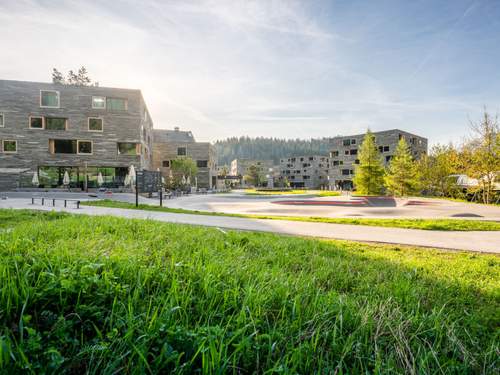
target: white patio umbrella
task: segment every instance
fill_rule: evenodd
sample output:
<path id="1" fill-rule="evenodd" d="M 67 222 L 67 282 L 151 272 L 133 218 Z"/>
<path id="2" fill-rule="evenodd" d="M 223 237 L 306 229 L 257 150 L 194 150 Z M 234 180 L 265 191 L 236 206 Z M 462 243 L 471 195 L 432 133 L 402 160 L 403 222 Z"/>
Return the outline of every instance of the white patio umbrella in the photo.
<path id="1" fill-rule="evenodd" d="M 186 180 L 186 184 L 189 185 L 191 184 L 191 180 L 189 175 Z"/>
<path id="2" fill-rule="evenodd" d="M 184 186 L 186 183 L 186 178 L 183 174 L 181 181 L 181 182 Z"/>
<path id="3" fill-rule="evenodd" d="M 103 177 L 101 172 L 99 172 L 97 178 L 97 183 L 99 187 L 103 185 L 104 182 Z"/>
<path id="4" fill-rule="evenodd" d="M 63 184 L 64 186 L 68 186 L 70 183 L 70 179 L 68 171 L 65 171 L 63 179 Z"/>
<path id="5" fill-rule="evenodd" d="M 39 183 L 38 172 L 34 172 L 32 180 L 32 184 L 37 187 L 39 186 Z"/>
<path id="6" fill-rule="evenodd" d="M 124 186 L 126 187 L 130 185 L 130 177 L 128 173 L 127 174 L 125 177 L 124 182 Z"/>
<path id="7" fill-rule="evenodd" d="M 198 180 L 196 176 L 195 178 L 195 184 L 196 190 L 198 187 Z"/>
<path id="8" fill-rule="evenodd" d="M 130 183 L 133 184 L 135 183 L 136 175 L 136 174 L 135 170 L 134 165 L 131 165 L 129 169 L 129 171 Z"/>

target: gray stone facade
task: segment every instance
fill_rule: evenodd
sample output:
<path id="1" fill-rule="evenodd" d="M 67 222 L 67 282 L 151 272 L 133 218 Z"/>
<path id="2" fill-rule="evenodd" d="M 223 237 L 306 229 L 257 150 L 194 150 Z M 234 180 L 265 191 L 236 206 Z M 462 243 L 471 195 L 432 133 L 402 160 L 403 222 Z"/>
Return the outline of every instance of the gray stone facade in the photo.
<path id="1" fill-rule="evenodd" d="M 334 137 L 330 139 L 330 185 L 335 188 L 352 189 L 352 179 L 354 175 L 355 167 L 359 162 L 357 154 L 365 134 L 360 134 L 356 135 Z M 422 155 L 427 153 L 427 139 L 420 136 L 396 129 L 382 131 L 373 133 L 383 161 L 387 166 L 395 151 L 400 138 L 403 137 L 409 145 L 413 157 L 417 159 Z"/>
<path id="2" fill-rule="evenodd" d="M 210 189 L 217 187 L 217 173 L 216 154 L 214 146 L 207 142 L 197 142 L 190 131 L 181 131 L 178 127 L 173 130 L 154 129 L 153 134 L 153 169 L 159 169 L 167 182 L 170 175 L 170 166 L 171 160 L 181 157 L 188 157 L 193 159 L 197 164 L 198 170 L 197 179 L 198 187 Z M 195 186 L 195 181 L 191 181 L 191 185 Z"/>
<path id="3" fill-rule="evenodd" d="M 0 141 L 15 141 L 17 146 L 14 152 L 7 152 L 4 145 L 0 149 L 0 191 L 22 185 L 22 176 L 32 176 L 34 171 L 39 171 L 42 186 L 46 175 L 48 188 L 61 183 L 53 176 L 68 171 L 71 175 L 71 185 L 83 187 L 85 171 L 90 180 L 95 179 L 97 171 L 104 173 L 106 182 L 118 184 L 123 180 L 127 168 L 132 164 L 137 168 L 151 169 L 152 155 L 152 133 L 153 124 L 140 90 L 124 89 L 88 86 L 85 87 L 46 83 L 0 80 L 0 117 L 4 119 L 0 124 Z M 14 146 L 10 143 L 7 148 Z"/>
<path id="4" fill-rule="evenodd" d="M 298 156 L 280 159 L 280 177 L 283 181 L 286 178 L 290 184 L 290 187 L 297 188 L 315 189 L 328 188 L 329 162 L 329 157 L 322 155 L 316 155 L 314 156 Z"/>
<path id="5" fill-rule="evenodd" d="M 264 182 L 266 179 L 265 175 L 269 174 L 269 170 L 273 167 L 273 160 L 264 160 L 242 159 L 234 159 L 231 163 L 229 174 L 231 176 L 241 176 L 240 183 L 241 187 L 246 187 L 250 186 L 246 182 L 244 177 L 247 175 L 247 169 L 252 165 L 256 166 L 261 177 Z"/>

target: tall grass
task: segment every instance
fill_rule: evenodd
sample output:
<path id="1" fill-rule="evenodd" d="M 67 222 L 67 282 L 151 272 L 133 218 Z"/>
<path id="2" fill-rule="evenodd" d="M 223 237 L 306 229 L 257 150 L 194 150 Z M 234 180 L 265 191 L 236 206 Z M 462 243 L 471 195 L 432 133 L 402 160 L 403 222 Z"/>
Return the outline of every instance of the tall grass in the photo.
<path id="1" fill-rule="evenodd" d="M 264 373 L 341 374 L 364 373 L 499 373 L 500 259 L 494 256 L 334 241 L 310 240 L 258 233 L 241 233 L 148 221 L 0 210 L 0 373 L 110 374 L 177 373 Z"/>

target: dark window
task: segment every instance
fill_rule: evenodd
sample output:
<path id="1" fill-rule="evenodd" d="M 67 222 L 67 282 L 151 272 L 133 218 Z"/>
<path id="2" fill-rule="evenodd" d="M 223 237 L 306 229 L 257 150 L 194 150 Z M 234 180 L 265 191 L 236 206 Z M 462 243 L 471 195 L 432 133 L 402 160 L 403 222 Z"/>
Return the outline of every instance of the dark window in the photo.
<path id="1" fill-rule="evenodd" d="M 348 169 L 342 169 L 342 175 L 348 175 L 350 174 L 350 170 Z"/>
<path id="2" fill-rule="evenodd" d="M 355 145 L 356 144 L 356 140 L 355 139 L 351 139 L 351 145 Z"/>
<path id="3" fill-rule="evenodd" d="M 403 137 L 402 134 L 399 134 L 398 136 L 400 141 Z"/>
<path id="4" fill-rule="evenodd" d="M 141 155 L 140 144 L 137 143 L 125 142 L 120 142 L 117 144 L 118 154 L 123 155 Z"/>
<path id="5" fill-rule="evenodd" d="M 88 130 L 91 131 L 103 131 L 103 119 L 99 118 L 89 118 L 88 123 Z"/>
<path id="6" fill-rule="evenodd" d="M 5 123 L 4 125 L 4 114 L 2 113 L 0 113 L 0 127 L 4 127 Z"/>
<path id="7" fill-rule="evenodd" d="M 3 147 L 2 148 L 4 153 L 16 153 L 17 151 L 17 141 L 13 140 L 5 140 L 1 143 L 3 143 Z"/>
<path id="8" fill-rule="evenodd" d="M 35 129 L 43 129 L 43 118 L 41 117 L 30 117 L 30 128 Z"/>
<path id="9" fill-rule="evenodd" d="M 338 166 L 339 165 L 339 161 L 338 160 L 334 160 L 333 163 L 334 166 Z"/>
<path id="10" fill-rule="evenodd" d="M 388 162 L 393 158 L 391 157 L 393 156 L 389 155 L 385 157 L 386 162 Z"/>
<path id="11" fill-rule="evenodd" d="M 304 181 L 306 179 L 310 179 L 310 176 L 308 175 L 304 175 L 303 177 Z"/>
<path id="12" fill-rule="evenodd" d="M 196 163 L 198 168 L 204 168 L 208 167 L 208 161 L 206 160 L 197 160 Z"/>
<path id="13" fill-rule="evenodd" d="M 349 150 L 346 150 L 344 151 L 345 155 L 349 155 Z"/>
<path id="14" fill-rule="evenodd" d="M 354 174 L 354 170 L 352 168 L 350 171 L 350 174 Z"/>
<path id="15" fill-rule="evenodd" d="M 162 162 L 162 167 L 169 168 L 170 166 L 170 162 L 169 160 L 165 160 L 163 161 Z"/>
<path id="16" fill-rule="evenodd" d="M 389 152 L 389 146 L 384 146 L 383 151 L 385 152 Z"/>
<path id="17" fill-rule="evenodd" d="M 314 159 L 314 157 L 309 157 L 309 161 L 313 161 Z"/>
<path id="18" fill-rule="evenodd" d="M 56 118 L 48 117 L 46 118 L 45 119 L 45 129 L 50 130 L 66 130 L 67 123 L 67 119 L 65 118 Z"/>
<path id="19" fill-rule="evenodd" d="M 339 151 L 332 151 L 330 156 L 333 157 L 338 157 L 339 155 Z"/>
<path id="20" fill-rule="evenodd" d="M 343 142 L 343 146 L 350 146 L 351 142 L 350 144 L 350 139 L 344 139 Z"/>
<path id="21" fill-rule="evenodd" d="M 77 152 L 77 141 L 75 140 L 50 140 L 49 142 L 51 143 L 50 147 L 51 149 L 51 153 L 58 154 L 76 154 Z"/>
<path id="22" fill-rule="evenodd" d="M 300 160 L 301 162 L 305 159 L 301 157 Z"/>
<path id="23" fill-rule="evenodd" d="M 79 141 L 77 142 L 78 146 L 78 153 L 81 154 L 92 154 L 92 142 L 90 141 Z"/>
<path id="24" fill-rule="evenodd" d="M 177 155 L 180 156 L 185 156 L 186 154 L 186 148 L 184 147 L 179 147 L 177 150 Z"/>
<path id="25" fill-rule="evenodd" d="M 119 98 L 106 98 L 106 106 L 108 110 L 113 110 L 126 111 L 127 109 L 127 99 Z"/>
<path id="26" fill-rule="evenodd" d="M 354 163 L 356 164 L 360 164 L 360 163 L 359 159 L 356 159 Z"/>
<path id="27" fill-rule="evenodd" d="M 383 151 L 383 146 L 379 146 L 379 152 L 382 153 Z"/>
<path id="28" fill-rule="evenodd" d="M 350 155 L 357 155 L 357 149 L 351 149 L 350 151 Z"/>

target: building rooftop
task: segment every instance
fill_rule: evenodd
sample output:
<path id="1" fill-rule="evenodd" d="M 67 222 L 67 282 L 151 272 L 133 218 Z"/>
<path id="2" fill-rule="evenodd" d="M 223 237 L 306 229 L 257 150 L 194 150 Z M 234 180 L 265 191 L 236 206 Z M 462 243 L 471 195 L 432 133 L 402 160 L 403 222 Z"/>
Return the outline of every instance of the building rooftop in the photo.
<path id="1" fill-rule="evenodd" d="M 173 130 L 167 129 L 153 129 L 153 141 L 158 143 L 179 142 L 195 142 L 195 139 L 191 131 L 181 131 L 179 127 L 175 127 Z"/>

